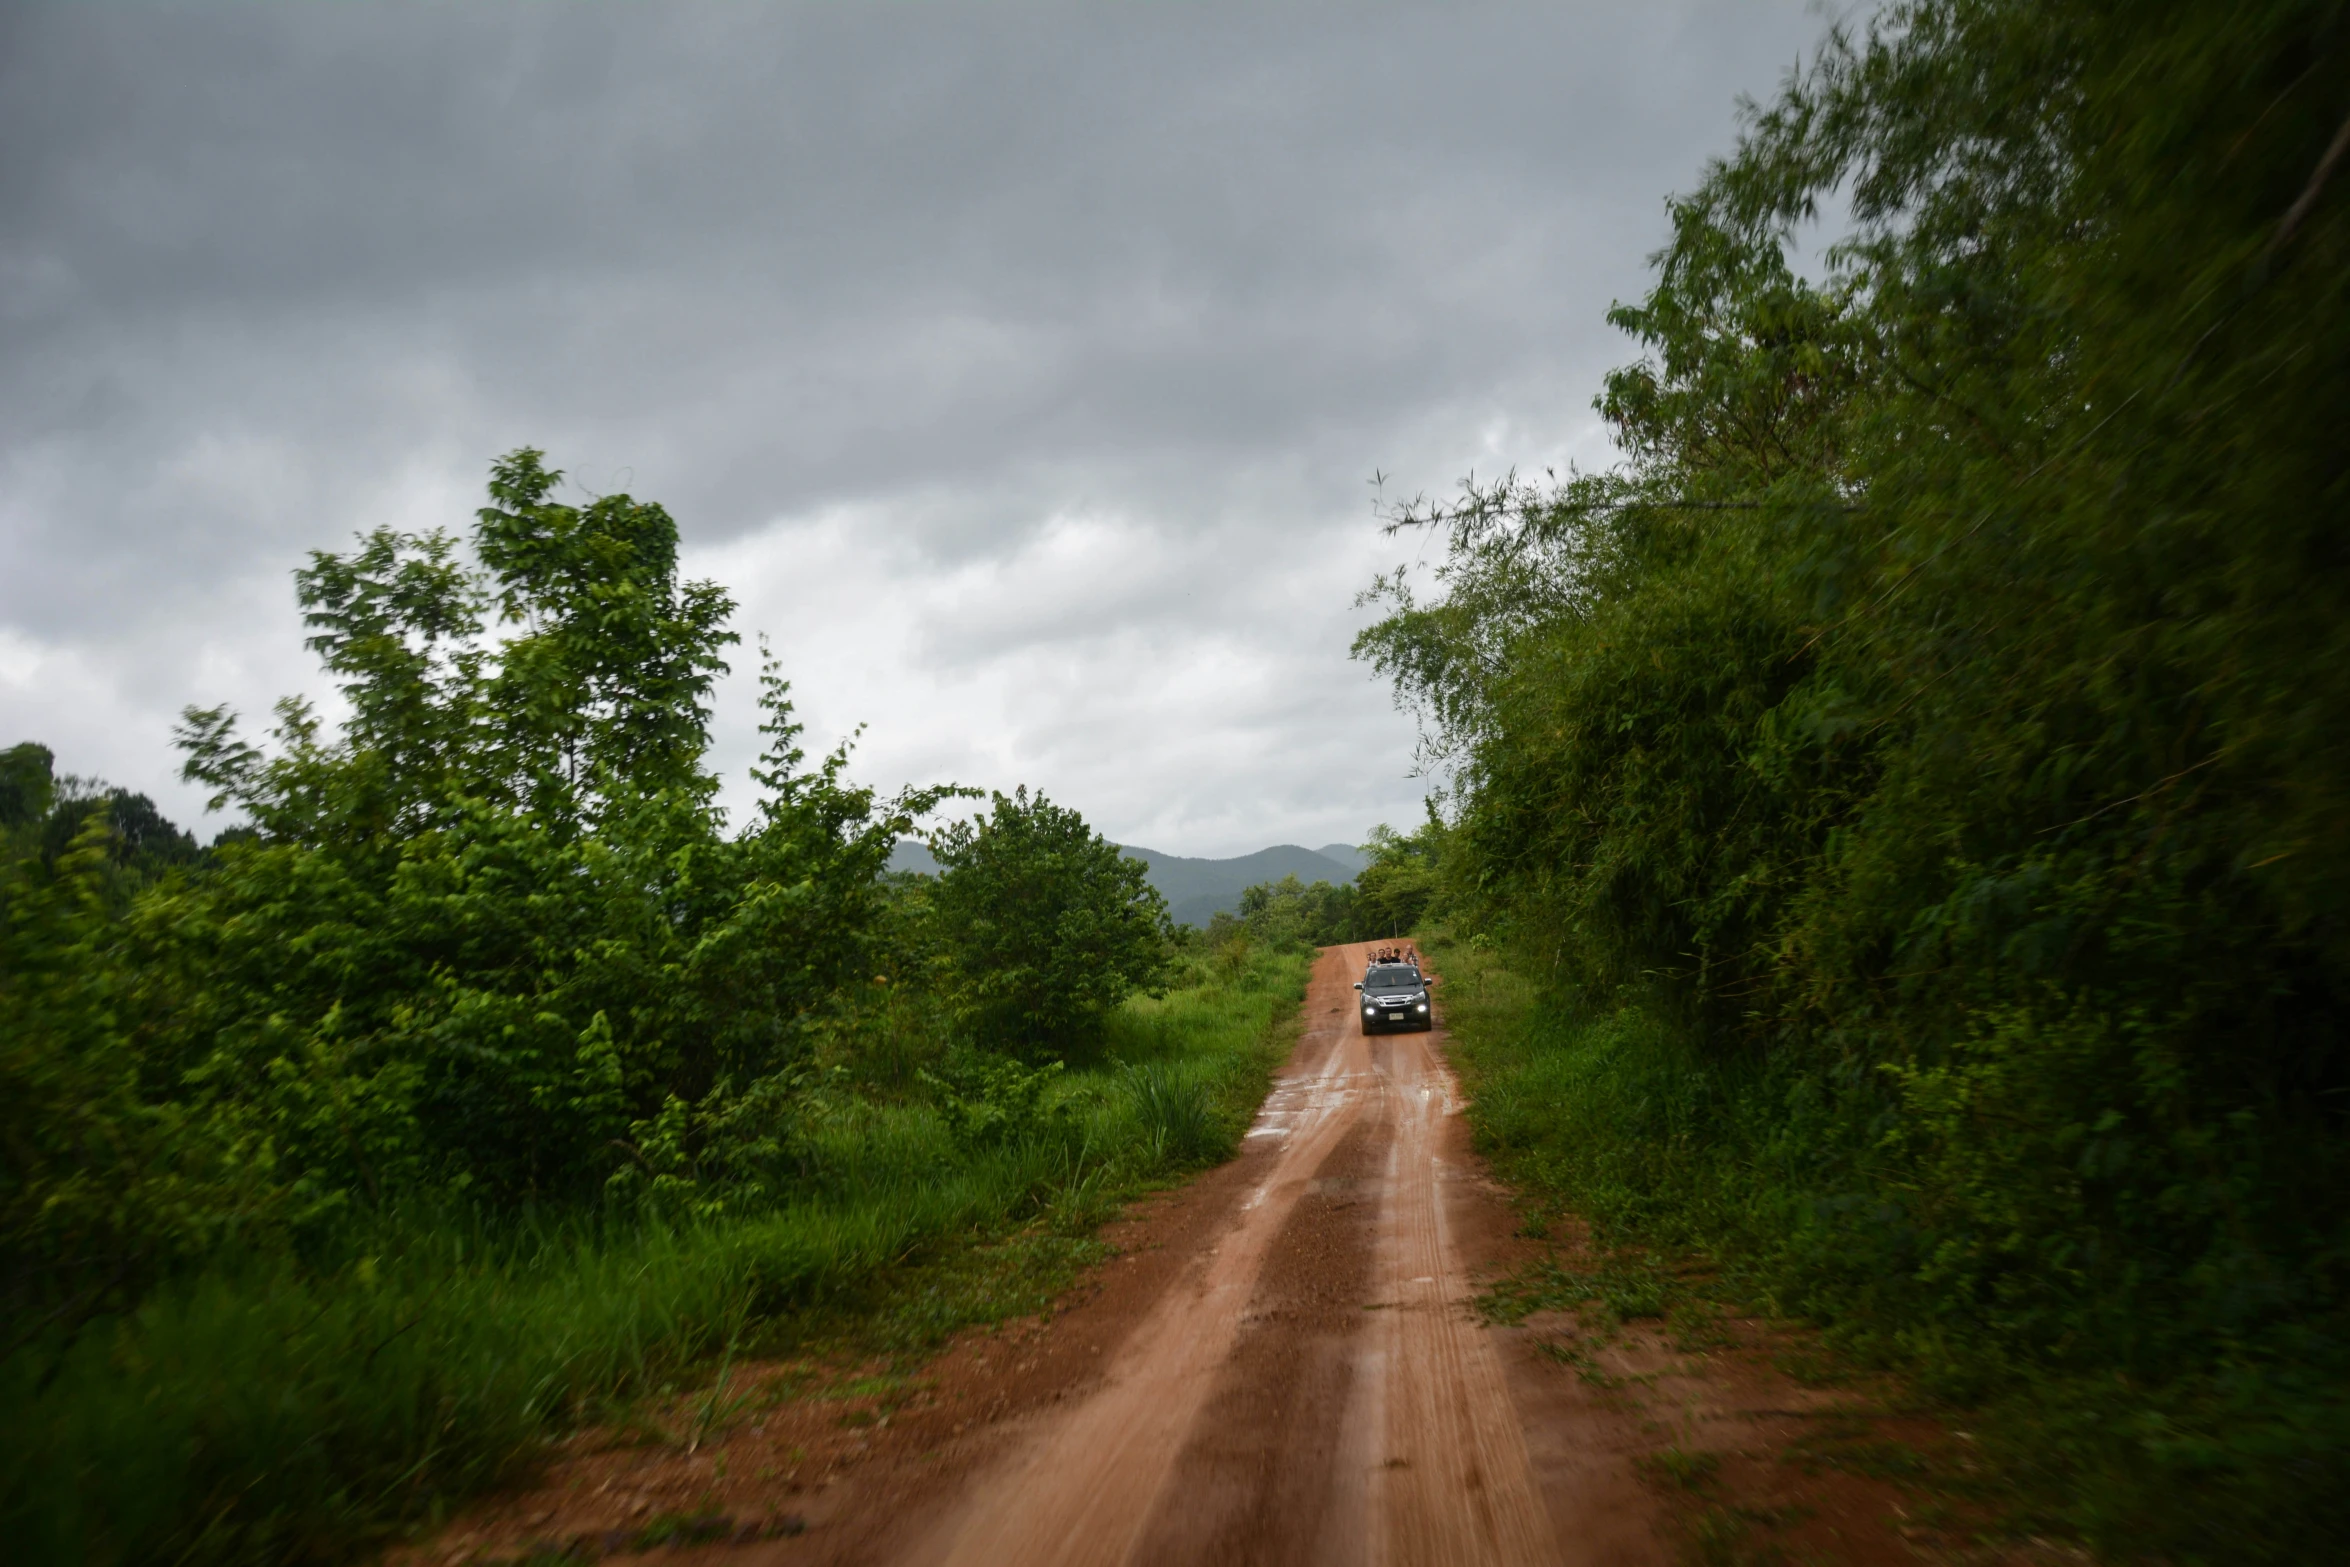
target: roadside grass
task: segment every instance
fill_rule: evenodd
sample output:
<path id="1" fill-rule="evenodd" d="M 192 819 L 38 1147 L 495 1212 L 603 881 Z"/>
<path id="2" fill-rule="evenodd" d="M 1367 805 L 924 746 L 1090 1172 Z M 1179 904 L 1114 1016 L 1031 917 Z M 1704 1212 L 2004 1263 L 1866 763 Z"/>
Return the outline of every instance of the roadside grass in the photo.
<path id="1" fill-rule="evenodd" d="M 697 1220 L 634 1212 L 545 1213 L 494 1230 L 462 1218 L 396 1217 L 344 1234 L 331 1261 L 268 1254 L 226 1259 L 61 1344 L 37 1343 L 0 1362 L 0 1536 L 12 1561 L 73 1563 L 321 1563 L 342 1560 L 409 1525 L 429 1525 L 581 1422 L 630 1420 L 638 1402 L 710 1383 L 688 1430 L 647 1435 L 697 1441 L 731 1417 L 722 1366 L 819 1342 L 915 1355 L 964 1325 L 1034 1312 L 1101 1250 L 1090 1233 L 1134 1193 L 1230 1155 L 1287 1044 L 1309 959 L 1263 951 L 1162 997 L 1134 999 L 1114 1017 L 1104 1049 L 1060 1080 L 1058 1113 L 1034 1132 L 990 1147 L 960 1143 L 931 1106 L 850 1099 L 832 1108 L 813 1132 L 817 1175 L 800 1198 L 762 1213 Z"/>
<path id="2" fill-rule="evenodd" d="M 1478 1144 L 1526 1210 L 1521 1232 L 1548 1239 L 1572 1218 L 1589 1238 L 1582 1257 L 1543 1259 L 1495 1285 L 1482 1304 L 1488 1319 L 1515 1323 L 1537 1312 L 1563 1312 L 1583 1325 L 1579 1343 L 1538 1346 L 1597 1386 L 1619 1386 L 1592 1354 L 1633 1322 L 1651 1322 L 1674 1349 L 1695 1353 L 1729 1342 L 1725 1311 L 1789 1320 L 1804 1314 L 1772 1262 L 1771 1239 L 1790 1232 L 1806 1195 L 1798 1172 L 1774 1162 L 1772 1132 L 1754 1119 L 1746 1085 L 1697 1063 L 1671 1029 L 1634 1007 L 1585 1016 L 1569 1013 L 1494 953 L 1436 932 L 1420 939 L 1445 972 L 1446 1022 Z M 2048 1502 L 2018 1475 L 1948 1474 L 1913 1449 L 1873 1437 L 1862 1419 L 1848 1428 L 1831 1423 L 1786 1456 L 1808 1472 L 1835 1467 L 1897 1483 L 1996 1542 L 2049 1526 Z M 1682 1521 L 1691 1559 L 1705 1564 L 1779 1560 L 1765 1513 L 1715 1498 L 1718 1460 L 1669 1448 L 1647 1460 L 1645 1470 L 1670 1492 L 1704 1497 Z M 1831 1334 L 1783 1350 L 1777 1368 L 1811 1386 L 1839 1385 L 1893 1362 L 1878 1342 Z M 1932 1390 L 1913 1376 L 1903 1402 L 1923 1401 Z"/>
<path id="3" fill-rule="evenodd" d="M 1920 1312 L 1913 1263 L 1854 1248 L 1850 1170 L 1862 1167 L 1879 1132 L 1837 1118 L 1755 1065 L 1699 1060 L 1676 1029 L 1638 1006 L 1577 1010 L 1509 966 L 1498 952 L 1435 931 L 1420 942 L 1444 969 L 1446 1020 L 1479 1146 L 1526 1206 L 1521 1232 L 1545 1238 L 1571 1217 L 1589 1236 L 1587 1262 L 1530 1269 L 1493 1291 L 1485 1310 L 1505 1321 L 1543 1308 L 1571 1312 L 1601 1341 L 1634 1317 L 1662 1315 L 1670 1341 L 1701 1342 L 1723 1308 L 1822 1329 L 1779 1352 L 1776 1368 L 1807 1386 L 1847 1385 L 1863 1370 L 1897 1376 L 1904 1408 L 1952 1417 L 1969 1432 L 1959 1471 L 1907 1451 L 1829 1441 L 1792 1455 L 1794 1462 L 1866 1473 L 1910 1487 L 1990 1542 L 2057 1539 L 2081 1542 L 2108 1559 L 2220 1564 L 2300 1563 L 2328 1553 L 2350 1429 L 2336 1343 L 2312 1328 L 2304 1363 L 2265 1351 L 2165 1382 L 2017 1360 Z M 1586 1350 L 1560 1351 L 1594 1377 Z"/>

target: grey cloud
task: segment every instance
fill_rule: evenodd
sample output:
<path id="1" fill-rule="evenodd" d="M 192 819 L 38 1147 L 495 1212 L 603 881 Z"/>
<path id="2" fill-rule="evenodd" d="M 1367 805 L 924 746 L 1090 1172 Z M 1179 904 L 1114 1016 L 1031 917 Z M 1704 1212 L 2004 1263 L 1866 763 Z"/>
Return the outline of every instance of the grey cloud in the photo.
<path id="1" fill-rule="evenodd" d="M 491 455 L 541 444 L 585 485 L 660 497 L 704 551 L 850 509 L 866 521 L 866 590 L 934 601 L 934 621 L 888 631 L 908 678 L 1051 654 L 1095 662 L 1236 637 L 1305 692 L 1282 717 L 1292 756 L 1365 733 L 1363 672 L 1340 658 L 1346 589 L 1313 614 L 1297 606 L 1367 561 L 1362 481 L 1376 466 L 1435 487 L 1478 460 L 1496 424 L 1552 449 L 1581 429 L 1598 371 L 1624 354 L 1599 318 L 1662 236 L 1662 198 L 1727 143 L 1735 93 L 1767 91 L 1825 24 L 1796 0 L 1574 6 L 15 5 L 0 22 L 0 631 L 89 684 L 73 704 L 0 682 L 0 715 L 98 750 L 84 764 L 169 793 L 159 716 L 184 701 L 308 683 L 298 646 L 257 653 L 252 586 L 377 520 L 461 526 Z M 1030 551 L 1058 517 L 1109 516 L 1182 587 L 1061 596 L 958 608 L 951 584 Z M 1208 786 L 1304 797 L 1244 736 Z M 1075 759 L 1089 729 L 1031 711 L 1001 744 Z M 1083 774 L 1105 789 L 1120 765 L 1164 791 L 1186 777 L 1178 752 L 1139 767 L 1123 739 Z M 1389 717 L 1371 764 L 1402 800 L 1409 731 Z M 884 634 L 827 608 L 832 635 Z M 155 648 L 186 641 L 197 651 L 155 668 Z"/>

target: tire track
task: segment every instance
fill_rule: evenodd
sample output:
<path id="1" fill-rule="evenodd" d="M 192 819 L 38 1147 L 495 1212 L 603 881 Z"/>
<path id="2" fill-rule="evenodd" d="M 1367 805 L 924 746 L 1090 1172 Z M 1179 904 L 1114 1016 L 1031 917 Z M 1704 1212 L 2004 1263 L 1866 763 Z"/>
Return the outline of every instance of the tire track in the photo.
<path id="1" fill-rule="evenodd" d="M 1365 948 L 1330 948 L 1313 973 L 1297 1070 L 1277 1084 L 1249 1137 L 1280 1140 L 1278 1155 L 1219 1240 L 1144 1317 L 1094 1391 L 966 1489 L 965 1502 L 907 1558 L 931 1567 L 1123 1567 L 1127 1563 L 1325 1561 L 1396 1563 L 1396 1567 L 1516 1567 L 1557 1557 L 1498 1354 L 1469 1314 L 1470 1285 L 1445 1224 L 1445 1121 L 1459 1112 L 1457 1085 L 1426 1034 L 1367 1040 L 1357 1030 L 1349 986 Z"/>

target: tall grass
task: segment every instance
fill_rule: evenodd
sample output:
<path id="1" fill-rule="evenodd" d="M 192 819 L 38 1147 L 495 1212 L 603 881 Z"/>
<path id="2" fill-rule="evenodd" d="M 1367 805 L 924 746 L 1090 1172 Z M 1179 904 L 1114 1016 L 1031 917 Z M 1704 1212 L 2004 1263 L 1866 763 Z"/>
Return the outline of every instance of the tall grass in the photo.
<path id="1" fill-rule="evenodd" d="M 1850 1360 L 1899 1369 L 1919 1394 L 1965 1410 L 2019 1528 L 2083 1539 L 2104 1559 L 2259 1564 L 2327 1559 L 2350 1512 L 2350 1409 L 2339 1345 L 2311 1330 L 2287 1354 L 2239 1352 L 2216 1372 L 2155 1381 L 2017 1357 L 1963 1335 L 1919 1305 L 1928 1268 L 1898 1212 L 1863 1178 L 1882 1157 L 1883 1128 L 1832 1108 L 1796 1074 L 1698 1056 L 1680 1029 L 1640 1007 L 1581 1008 L 1513 971 L 1493 955 L 1436 937 L 1423 942 L 1445 964 L 1447 1020 L 1480 1148 L 1536 1203 L 1572 1211 L 1615 1265 L 1629 1252 L 1697 1253 L 1718 1266 L 1716 1287 L 1754 1309 L 1815 1321 Z"/>
<path id="2" fill-rule="evenodd" d="M 1039 1219 L 1073 1230 L 1098 1222 L 1126 1192 L 1228 1155 L 1262 1093 L 1305 979 L 1303 958 L 1259 952 L 1235 976 L 1206 976 L 1159 999 L 1137 998 L 1116 1016 L 1103 1050 L 1062 1080 L 1059 1111 L 1031 1135 L 986 1148 L 960 1145 L 929 1105 L 844 1099 L 811 1132 L 815 1175 L 802 1198 L 760 1214 L 697 1222 L 632 1212 L 547 1215 L 491 1229 L 459 1216 L 387 1215 L 349 1228 L 323 1257 L 229 1257 L 62 1343 L 34 1344 L 0 1364 L 0 1538 L 11 1561 L 90 1563 L 332 1562 L 497 1480 L 554 1432 L 692 1373 L 729 1345 L 786 1332 L 798 1313 L 854 1318 L 889 1276 Z M 921 1329 L 936 1335 L 988 1309 L 984 1300 L 934 1312 Z"/>

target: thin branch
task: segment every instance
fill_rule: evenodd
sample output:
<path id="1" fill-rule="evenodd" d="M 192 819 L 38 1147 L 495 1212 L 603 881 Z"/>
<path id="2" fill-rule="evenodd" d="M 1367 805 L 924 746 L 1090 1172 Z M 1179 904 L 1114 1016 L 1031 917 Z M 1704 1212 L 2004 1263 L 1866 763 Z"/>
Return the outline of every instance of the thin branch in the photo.
<path id="1" fill-rule="evenodd" d="M 2111 811 L 2144 802 L 2179 780 L 2225 759 L 2229 753 L 2229 747 L 2223 747 L 2211 755 L 2158 781 L 2136 795 L 2111 801 L 2086 814 L 2071 821 L 2039 829 L 2036 834 L 2041 836 L 2064 831 L 2091 821 Z"/>
<path id="2" fill-rule="evenodd" d="M 2276 235 L 2267 248 L 2272 256 L 2291 240 L 2316 203 L 2336 166 L 2350 149 L 2350 118 L 2346 118 L 2314 170 L 2304 188 L 2282 220 Z"/>
<path id="3" fill-rule="evenodd" d="M 1804 504 L 1796 502 L 1627 500 L 1614 502 L 1589 502 L 1543 508 L 1578 515 L 1641 509 L 1706 512 L 1787 509 Z M 1397 515 L 1384 526 L 1383 533 L 1391 535 L 1405 528 L 1437 525 L 1458 520 L 1465 512 L 1431 510 L 1427 514 Z M 1843 513 L 1857 513 L 1867 509 L 1859 503 L 1834 503 L 1817 508 Z"/>

